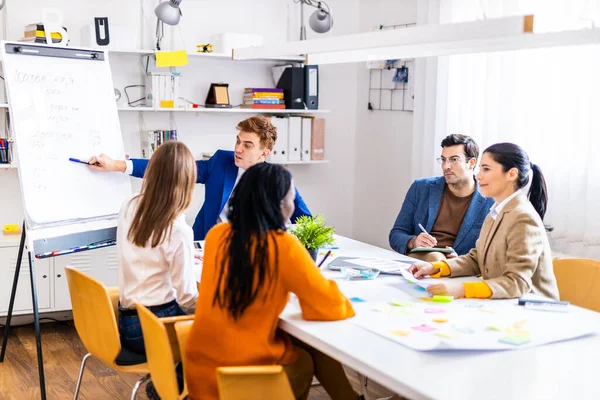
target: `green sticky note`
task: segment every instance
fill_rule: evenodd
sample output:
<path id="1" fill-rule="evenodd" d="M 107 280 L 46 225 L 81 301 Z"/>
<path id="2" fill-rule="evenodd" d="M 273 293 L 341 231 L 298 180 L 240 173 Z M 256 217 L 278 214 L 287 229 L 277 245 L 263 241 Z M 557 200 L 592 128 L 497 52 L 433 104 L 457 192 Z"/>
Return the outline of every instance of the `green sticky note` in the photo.
<path id="1" fill-rule="evenodd" d="M 500 339 L 499 338 L 499 342 L 500 342 L 517 346 L 520 345 L 527 343 L 531 341 L 531 337 L 511 336 L 507 336 Z"/>
<path id="2" fill-rule="evenodd" d="M 412 302 L 403 300 L 393 300 L 392 303 L 393 306 L 400 306 L 404 307 L 408 306 L 412 306 Z"/>
<path id="3" fill-rule="evenodd" d="M 432 300 L 435 302 L 442 302 L 444 303 L 451 302 L 455 299 L 454 298 L 453 296 L 437 295 L 433 295 Z"/>

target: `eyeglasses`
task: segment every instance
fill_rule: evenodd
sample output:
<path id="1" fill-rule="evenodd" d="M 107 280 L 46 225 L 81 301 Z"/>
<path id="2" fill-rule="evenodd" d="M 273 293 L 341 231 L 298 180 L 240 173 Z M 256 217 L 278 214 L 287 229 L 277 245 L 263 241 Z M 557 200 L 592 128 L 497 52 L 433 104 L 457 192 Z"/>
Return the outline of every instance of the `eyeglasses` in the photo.
<path id="1" fill-rule="evenodd" d="M 442 165 L 446 163 L 447 160 L 451 165 L 454 165 L 458 163 L 463 161 L 467 161 L 471 159 L 473 157 L 467 158 L 463 158 L 454 156 L 447 159 L 443 157 L 440 157 L 436 159 L 437 162 Z"/>

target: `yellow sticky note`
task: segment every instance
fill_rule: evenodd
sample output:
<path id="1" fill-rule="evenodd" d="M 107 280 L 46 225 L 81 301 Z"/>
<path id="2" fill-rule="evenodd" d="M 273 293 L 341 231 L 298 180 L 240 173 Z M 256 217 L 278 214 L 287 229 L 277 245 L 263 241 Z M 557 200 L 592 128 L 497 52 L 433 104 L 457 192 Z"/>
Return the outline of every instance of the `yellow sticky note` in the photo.
<path id="1" fill-rule="evenodd" d="M 438 323 L 443 323 L 448 322 L 448 319 L 446 318 L 435 318 L 431 320 Z"/>
<path id="2" fill-rule="evenodd" d="M 393 300 L 392 303 L 393 306 L 398 306 L 403 307 L 412 306 L 412 302 L 404 300 Z"/>
<path id="3" fill-rule="evenodd" d="M 422 297 L 418 299 L 426 302 L 433 302 L 433 299 L 429 297 Z"/>
<path id="4" fill-rule="evenodd" d="M 401 336 L 408 336 L 412 333 L 408 330 L 391 330 L 390 333 L 394 335 Z"/>
<path id="5" fill-rule="evenodd" d="M 3 231 L 4 235 L 13 235 L 20 234 L 21 232 L 18 224 L 6 224 L 8 225 L 4 225 Z"/>
<path id="6" fill-rule="evenodd" d="M 458 334 L 454 332 L 450 331 L 441 331 L 436 333 L 437 336 L 449 339 L 456 337 Z"/>
<path id="7" fill-rule="evenodd" d="M 158 51 L 155 53 L 156 57 L 156 67 L 173 67 L 184 66 L 188 65 L 188 61 L 187 52 L 184 50 L 180 50 L 176 51 Z"/>

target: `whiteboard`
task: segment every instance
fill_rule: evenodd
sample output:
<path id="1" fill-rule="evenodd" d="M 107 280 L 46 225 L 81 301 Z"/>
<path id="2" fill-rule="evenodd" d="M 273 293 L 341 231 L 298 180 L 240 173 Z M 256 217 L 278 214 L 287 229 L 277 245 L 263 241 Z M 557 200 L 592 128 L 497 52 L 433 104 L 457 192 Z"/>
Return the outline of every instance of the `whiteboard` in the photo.
<path id="1" fill-rule="evenodd" d="M 107 54 L 101 51 L 2 42 L 1 48 L 13 135 L 15 140 L 19 174 L 26 221 L 29 228 L 40 228 L 81 223 L 92 220 L 114 219 L 118 213 L 121 205 L 131 194 L 130 178 L 124 173 L 105 173 L 92 171 L 87 165 L 68 161 L 71 157 L 87 161 L 93 155 L 104 153 L 115 159 L 125 159 L 125 154 L 113 89 L 113 84 Z"/>

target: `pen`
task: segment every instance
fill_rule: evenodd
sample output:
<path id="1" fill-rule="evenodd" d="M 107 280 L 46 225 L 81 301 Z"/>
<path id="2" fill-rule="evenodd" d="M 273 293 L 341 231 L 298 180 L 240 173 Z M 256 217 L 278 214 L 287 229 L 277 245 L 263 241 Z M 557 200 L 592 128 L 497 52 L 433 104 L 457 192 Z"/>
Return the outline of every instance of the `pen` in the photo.
<path id="1" fill-rule="evenodd" d="M 329 256 L 331 254 L 331 250 L 329 250 L 325 255 L 321 261 L 318 265 L 319 269 L 325 261 Z"/>
<path id="2" fill-rule="evenodd" d="M 535 299 L 519 298 L 518 303 L 519 306 L 541 306 L 556 307 L 554 306 L 561 307 L 565 307 L 571 304 L 567 301 L 556 301 L 545 299 Z"/>
<path id="3" fill-rule="evenodd" d="M 80 163 L 88 165 L 92 165 L 99 166 L 101 165 L 97 162 L 93 164 L 89 163 L 90 162 L 79 160 L 81 159 L 73 158 L 69 158 L 69 161 L 79 163 Z"/>
<path id="4" fill-rule="evenodd" d="M 423 226 L 419 223 L 418 224 L 418 225 L 422 232 L 429 235 L 429 234 Z"/>
<path id="5" fill-rule="evenodd" d="M 80 163 L 88 165 L 90 165 L 89 162 L 83 161 L 76 158 L 69 158 L 69 161 L 73 162 Z"/>

